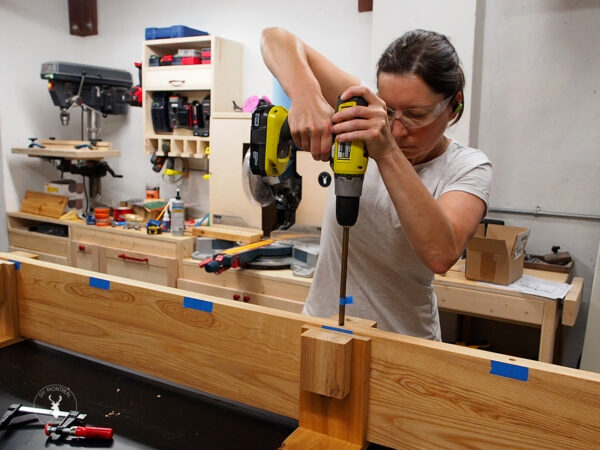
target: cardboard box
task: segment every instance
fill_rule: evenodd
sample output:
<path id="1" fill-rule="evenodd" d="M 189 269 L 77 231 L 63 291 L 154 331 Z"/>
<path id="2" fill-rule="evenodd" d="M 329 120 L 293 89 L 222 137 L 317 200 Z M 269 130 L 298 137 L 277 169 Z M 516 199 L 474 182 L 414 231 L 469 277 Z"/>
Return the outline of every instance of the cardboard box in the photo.
<path id="1" fill-rule="evenodd" d="M 525 247 L 531 230 L 525 228 L 488 224 L 486 233 L 485 227 L 482 223 L 478 228 L 476 233 L 467 246 L 466 270 L 465 275 L 467 279 L 483 281 L 506 285 L 510 284 L 522 276 L 525 253 Z"/>

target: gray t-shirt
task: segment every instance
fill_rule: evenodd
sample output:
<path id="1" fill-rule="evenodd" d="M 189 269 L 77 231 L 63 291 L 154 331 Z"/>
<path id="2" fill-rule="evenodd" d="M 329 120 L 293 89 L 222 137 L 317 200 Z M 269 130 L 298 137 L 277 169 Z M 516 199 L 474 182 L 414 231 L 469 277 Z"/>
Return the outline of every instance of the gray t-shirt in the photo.
<path id="1" fill-rule="evenodd" d="M 357 223 L 350 230 L 346 296 L 353 296 L 353 303 L 346 305 L 346 315 L 378 321 L 378 328 L 404 334 L 437 340 L 441 339 L 437 301 L 432 285 L 434 274 L 420 260 L 414 252 L 402 229 L 402 225 L 383 182 L 376 163 L 370 161 L 365 176 Z M 492 172 L 490 161 L 481 151 L 463 146 L 453 139 L 444 153 L 433 160 L 414 166 L 422 182 L 436 199 L 446 192 L 458 190 L 473 194 L 488 203 Z M 335 197 L 333 184 L 329 191 L 322 229 L 320 252 L 312 287 L 302 313 L 313 316 L 330 317 L 337 315 L 339 307 L 339 296 L 342 228 L 337 223 L 335 215 Z"/>

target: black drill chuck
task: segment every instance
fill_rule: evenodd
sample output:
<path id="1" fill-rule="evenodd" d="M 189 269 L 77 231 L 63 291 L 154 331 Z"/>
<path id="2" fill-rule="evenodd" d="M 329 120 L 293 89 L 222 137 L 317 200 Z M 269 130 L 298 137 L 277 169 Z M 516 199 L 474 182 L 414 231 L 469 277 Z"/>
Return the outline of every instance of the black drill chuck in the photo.
<path id="1" fill-rule="evenodd" d="M 358 216 L 359 210 L 360 196 L 353 197 L 339 196 L 339 194 L 336 198 L 336 218 L 339 225 L 344 226 L 352 226 L 356 223 Z"/>

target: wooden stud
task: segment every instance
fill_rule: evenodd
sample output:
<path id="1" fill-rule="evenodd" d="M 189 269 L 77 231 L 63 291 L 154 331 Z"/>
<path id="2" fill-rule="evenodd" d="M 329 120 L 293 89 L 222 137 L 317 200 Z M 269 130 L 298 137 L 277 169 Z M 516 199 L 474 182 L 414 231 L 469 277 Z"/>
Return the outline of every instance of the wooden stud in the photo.
<path id="1" fill-rule="evenodd" d="M 305 449 L 308 441 L 320 442 L 323 448 L 336 448 L 334 445 L 345 444 L 337 448 L 361 449 L 366 445 L 370 356 L 370 339 L 352 334 L 348 334 L 338 331 L 332 331 L 306 326 L 302 335 L 299 411 L 299 429 L 286 439 L 284 448 L 292 448 Z M 323 394 L 324 391 L 338 393 L 331 385 L 337 386 L 339 378 L 349 376 L 348 394 L 342 397 Z M 341 351 L 338 347 L 336 355 L 321 359 L 322 355 L 335 353 L 331 347 L 336 345 L 351 351 L 351 358 L 339 358 Z M 318 356 L 314 370 L 318 372 L 318 389 L 313 389 L 315 375 L 308 370 L 306 360 L 314 364 L 314 355 Z M 326 347 L 329 351 L 321 351 Z M 334 360 L 336 365 L 330 365 Z"/>
<path id="2" fill-rule="evenodd" d="M 12 344 L 21 340 L 19 336 L 19 326 L 17 304 L 17 299 L 18 295 L 15 263 L 0 261 L 0 348 Z"/>

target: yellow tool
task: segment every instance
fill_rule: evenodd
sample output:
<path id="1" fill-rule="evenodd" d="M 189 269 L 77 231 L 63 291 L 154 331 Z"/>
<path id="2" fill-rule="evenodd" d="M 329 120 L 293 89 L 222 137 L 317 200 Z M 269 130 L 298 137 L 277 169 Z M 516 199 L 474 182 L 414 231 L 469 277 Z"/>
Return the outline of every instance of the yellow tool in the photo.
<path id="1" fill-rule="evenodd" d="M 368 154 L 363 141 L 340 142 L 336 140 L 332 148 L 330 163 L 334 174 L 336 201 L 336 219 L 343 228 L 342 251 L 340 284 L 339 325 L 343 327 L 345 320 L 345 305 L 350 302 L 346 295 L 347 264 L 348 260 L 349 228 L 356 223 L 359 211 L 359 202 L 362 191 L 362 185 L 368 162 Z M 345 101 L 337 100 L 336 111 L 357 106 L 367 106 L 366 101 L 361 97 L 353 97 Z"/>

